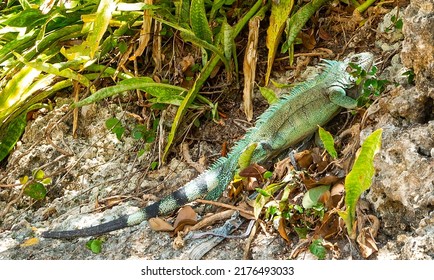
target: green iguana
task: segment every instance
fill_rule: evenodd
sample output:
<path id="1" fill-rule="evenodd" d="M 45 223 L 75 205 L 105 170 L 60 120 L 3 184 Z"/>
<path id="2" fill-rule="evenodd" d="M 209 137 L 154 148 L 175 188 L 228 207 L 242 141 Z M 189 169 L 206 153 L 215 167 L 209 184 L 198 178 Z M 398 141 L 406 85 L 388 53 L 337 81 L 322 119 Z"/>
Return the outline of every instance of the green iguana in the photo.
<path id="1" fill-rule="evenodd" d="M 215 200 L 220 197 L 232 179 L 237 169 L 239 158 L 247 148 L 255 147 L 251 155 L 251 163 L 262 163 L 268 161 L 281 152 L 312 134 L 321 126 L 325 124 L 338 113 L 341 107 L 348 108 L 356 108 L 356 100 L 346 95 L 346 90 L 352 87 L 356 79 L 348 72 L 351 71 L 350 63 L 356 63 L 368 72 L 373 62 L 373 55 L 369 53 L 360 53 L 348 57 L 341 62 L 325 60 L 321 65 L 323 69 L 322 73 L 292 88 L 289 93 L 273 104 L 259 117 L 255 127 L 251 128 L 246 134 L 244 138 L 239 141 L 228 155 L 219 159 L 206 171 L 193 180 L 164 198 L 130 215 L 124 216 L 102 224 L 81 229 L 62 231 L 48 231 L 41 233 L 44 238 L 68 238 L 98 235 L 138 224 L 150 218 L 168 214 L 187 203 L 206 196 L 206 199 Z"/>

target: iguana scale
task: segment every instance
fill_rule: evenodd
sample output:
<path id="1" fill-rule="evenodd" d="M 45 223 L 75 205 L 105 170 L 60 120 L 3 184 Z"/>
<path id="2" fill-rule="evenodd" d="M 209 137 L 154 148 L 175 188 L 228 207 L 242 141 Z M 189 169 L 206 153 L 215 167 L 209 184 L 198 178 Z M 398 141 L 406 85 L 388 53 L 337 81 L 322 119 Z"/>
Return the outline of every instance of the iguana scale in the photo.
<path id="1" fill-rule="evenodd" d="M 81 229 L 62 231 L 48 231 L 41 233 L 44 238 L 67 238 L 100 235 L 112 231 L 139 224 L 143 221 L 153 217 L 165 215 L 170 213 L 187 203 L 205 196 L 209 199 L 215 200 L 219 198 L 235 174 L 238 164 L 238 159 L 248 147 L 256 146 L 251 156 L 251 163 L 262 163 L 268 161 L 284 150 L 296 144 L 316 131 L 318 127 L 325 124 L 338 113 L 341 107 L 353 109 L 356 105 L 356 100 L 346 95 L 346 90 L 354 86 L 355 78 L 347 71 L 351 70 L 349 63 L 356 63 L 368 72 L 373 62 L 373 55 L 369 53 L 360 53 L 348 57 L 342 61 L 336 61 L 324 60 L 321 65 L 323 69 L 319 75 L 292 88 L 289 93 L 269 107 L 258 119 L 256 125 L 247 132 L 244 138 L 239 141 L 227 156 L 219 159 L 206 171 L 176 191 L 162 199 L 130 215 L 124 216 L 102 224 Z"/>

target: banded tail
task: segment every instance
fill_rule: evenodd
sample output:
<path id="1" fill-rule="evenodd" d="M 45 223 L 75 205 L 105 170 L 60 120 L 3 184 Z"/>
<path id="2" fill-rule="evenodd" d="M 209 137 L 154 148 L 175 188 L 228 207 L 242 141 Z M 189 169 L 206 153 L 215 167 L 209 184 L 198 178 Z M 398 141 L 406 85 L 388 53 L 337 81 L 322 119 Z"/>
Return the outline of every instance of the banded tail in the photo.
<path id="1" fill-rule="evenodd" d="M 82 229 L 61 231 L 45 231 L 40 235 L 45 238 L 70 238 L 100 235 L 109 232 L 120 229 L 139 224 L 148 219 L 161 215 L 167 215 L 185 204 L 207 195 L 207 198 L 214 199 L 220 197 L 226 187 L 232 179 L 238 160 L 237 156 L 233 155 L 227 158 L 220 158 L 211 168 L 169 195 L 158 201 L 130 215 L 126 215 L 108 222 Z"/>

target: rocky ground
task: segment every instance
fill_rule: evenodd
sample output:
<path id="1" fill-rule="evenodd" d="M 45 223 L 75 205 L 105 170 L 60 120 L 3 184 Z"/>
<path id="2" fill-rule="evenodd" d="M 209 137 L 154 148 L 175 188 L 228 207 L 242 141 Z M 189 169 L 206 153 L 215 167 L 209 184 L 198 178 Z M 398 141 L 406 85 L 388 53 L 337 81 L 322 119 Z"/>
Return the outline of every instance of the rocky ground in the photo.
<path id="1" fill-rule="evenodd" d="M 20 187 L 0 188 L 0 259 L 180 259 L 187 258 L 192 245 L 188 244 L 183 249 L 174 249 L 174 238 L 165 233 L 154 232 L 145 221 L 140 225 L 111 233 L 105 236 L 102 253 L 93 254 L 85 245 L 89 238 L 66 240 L 52 240 L 40 238 L 39 232 L 49 229 L 68 229 L 93 225 L 136 210 L 172 191 L 198 174 L 191 163 L 180 157 L 171 159 L 169 163 L 157 170 L 144 170 L 144 166 L 149 166 L 148 157 L 137 157 L 137 142 L 127 136 L 120 142 L 114 134 L 108 133 L 104 124 L 106 120 L 114 115 L 128 122 L 133 120 L 131 116 L 123 116 L 129 108 L 121 108 L 117 104 L 101 102 L 81 109 L 78 138 L 72 136 L 72 119 L 64 105 L 49 112 L 39 112 L 29 124 L 21 141 L 0 171 L 0 184 L 12 184 L 35 169 L 43 169 L 53 180 L 47 199 L 41 202 L 35 202 L 20 196 Z M 375 46 L 357 51 L 372 51 L 383 60 L 381 78 L 394 82 L 370 109 L 370 114 L 360 136 L 361 140 L 377 128 L 383 128 L 382 148 L 375 160 L 376 175 L 370 190 L 362 197 L 381 222 L 377 240 L 379 251 L 370 258 L 377 259 L 434 259 L 434 3 L 430 0 L 411 0 L 407 7 L 402 7 L 398 14 L 405 24 L 402 30 L 387 30 L 392 24 L 392 15 L 397 15 L 397 9 L 388 13 L 374 31 L 367 29 L 360 32 L 374 32 Z M 195 141 L 190 150 L 194 161 L 205 154 L 210 162 L 216 158 L 221 140 L 229 139 L 231 143 L 244 134 L 234 120 L 228 119 L 224 129 L 213 123 L 205 124 L 204 133 L 211 133 L 207 136 L 197 134 L 195 140 L 202 140 L 207 137 L 213 141 Z M 259 231 L 250 248 L 250 259 L 288 259 L 294 249 L 285 242 L 278 234 Z M 206 255 L 204 259 L 242 259 L 247 239 L 227 239 Z M 342 241 L 343 259 L 356 256 L 350 251 L 355 249 Z M 409 83 L 403 73 L 411 69 L 415 72 L 414 83 Z M 298 258 L 312 258 L 308 253 L 302 254 Z M 57 104 L 61 103 L 62 98 L 58 97 Z"/>

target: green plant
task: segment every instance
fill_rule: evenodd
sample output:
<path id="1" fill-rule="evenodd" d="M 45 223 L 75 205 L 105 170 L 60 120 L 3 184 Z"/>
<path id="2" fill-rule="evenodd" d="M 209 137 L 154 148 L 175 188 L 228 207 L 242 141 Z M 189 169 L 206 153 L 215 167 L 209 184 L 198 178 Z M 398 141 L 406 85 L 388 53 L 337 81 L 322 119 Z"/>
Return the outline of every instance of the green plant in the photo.
<path id="1" fill-rule="evenodd" d="M 77 81 L 79 85 L 88 88 L 90 92 L 96 91 L 91 82 L 99 78 L 112 77 L 117 70 L 97 63 L 110 51 L 116 48 L 118 38 L 128 33 L 130 27 L 140 16 L 140 12 L 146 8 L 143 4 L 132 9 L 121 11 L 127 4 L 109 0 L 95 1 L 73 1 L 68 5 L 55 5 L 42 9 L 40 1 L 30 0 L 28 1 L 9 1 L 0 14 L 0 155 L 0 160 L 4 159 L 23 133 L 26 122 L 25 115 L 30 111 L 42 107 L 49 107 L 42 103 L 49 97 L 58 92 L 73 85 L 73 81 Z M 129 74 L 117 73 L 119 79 L 130 78 Z M 73 46 L 68 45 L 75 40 L 81 41 L 81 44 Z"/>
<path id="2" fill-rule="evenodd" d="M 413 70 L 409 70 L 405 72 L 404 71 L 403 76 L 407 76 L 407 80 L 408 84 L 412 85 L 416 84 L 414 82 L 415 74 Z"/>
<path id="3" fill-rule="evenodd" d="M 403 20 L 400 18 L 398 18 L 398 15 L 392 15 L 391 18 L 391 26 L 388 26 L 385 30 L 386 32 L 390 32 L 392 29 L 401 30 L 403 26 Z"/>
<path id="4" fill-rule="evenodd" d="M 129 130 L 121 124 L 121 122 L 118 118 L 112 117 L 114 118 L 110 118 L 105 122 L 106 128 L 116 135 L 117 139 L 121 140 L 126 131 L 130 131 L 131 137 L 137 141 L 141 140 L 144 141 L 145 148 L 138 151 L 138 156 L 141 156 L 150 148 L 145 146 L 155 141 L 155 140 L 158 123 L 159 120 L 157 119 L 154 120 L 153 126 L 151 129 L 147 129 L 144 125 L 140 124 L 136 124 Z M 155 169 L 159 164 L 154 162 L 151 165 L 151 169 Z"/>
<path id="5" fill-rule="evenodd" d="M 20 178 L 20 183 L 25 186 L 24 187 L 24 194 L 32 198 L 37 200 L 41 200 L 45 198 L 47 191 L 46 186 L 52 183 L 52 179 L 49 177 L 45 177 L 45 174 L 43 170 L 36 170 L 32 172 L 32 180 L 30 180 L 28 176 L 23 176 L 25 177 Z"/>
<path id="6" fill-rule="evenodd" d="M 358 102 L 358 106 L 363 106 L 368 103 L 369 99 L 372 95 L 377 96 L 381 94 L 385 89 L 386 85 L 390 83 L 388 80 L 378 79 L 374 76 L 377 74 L 378 69 L 376 66 L 372 66 L 369 72 L 368 72 L 363 69 L 358 65 L 350 62 L 350 66 L 353 70 L 351 73 L 352 76 L 356 78 L 356 85 L 362 85 L 362 91 L 360 95 L 357 100 Z"/>

